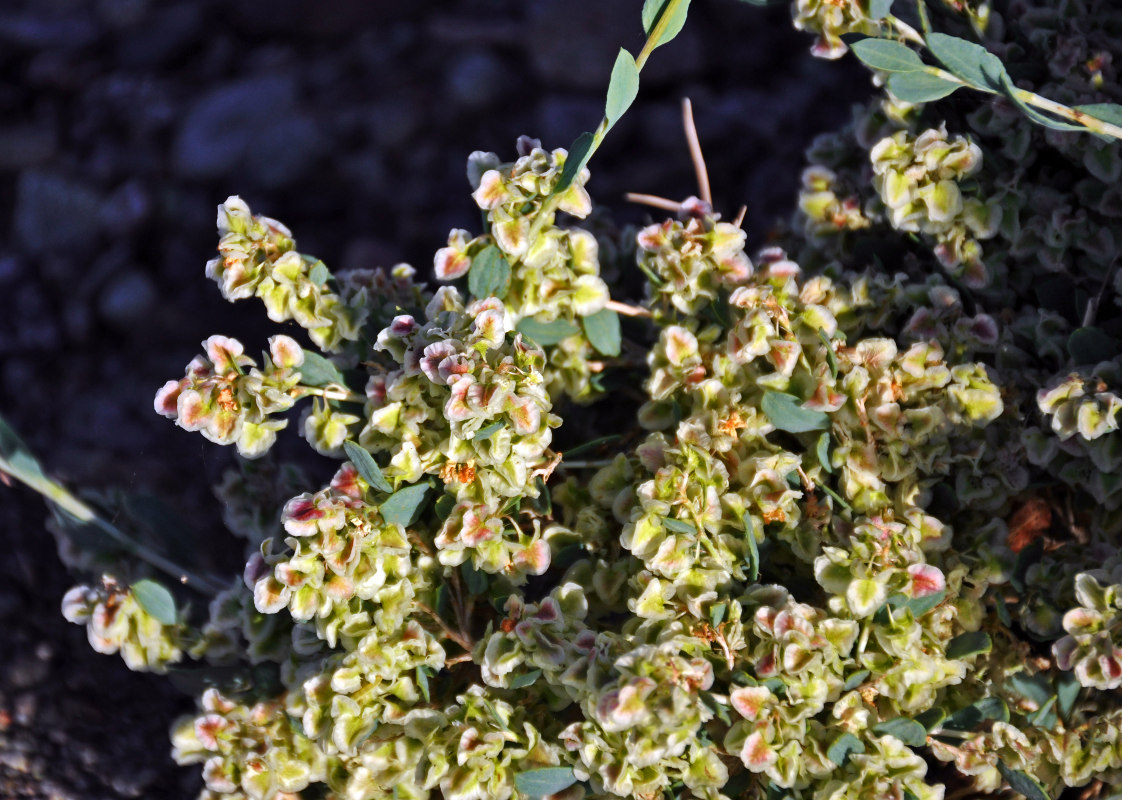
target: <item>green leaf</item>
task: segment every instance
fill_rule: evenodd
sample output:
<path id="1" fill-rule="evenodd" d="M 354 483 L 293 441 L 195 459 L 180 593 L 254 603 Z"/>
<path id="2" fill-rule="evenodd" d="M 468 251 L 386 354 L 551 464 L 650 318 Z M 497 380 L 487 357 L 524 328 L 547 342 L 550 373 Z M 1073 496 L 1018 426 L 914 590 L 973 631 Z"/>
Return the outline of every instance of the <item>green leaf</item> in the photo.
<path id="1" fill-rule="evenodd" d="M 830 436 L 829 432 L 823 432 L 819 437 L 816 446 L 816 453 L 819 463 L 827 473 L 832 473 L 833 469 L 830 461 L 829 452 Z"/>
<path id="2" fill-rule="evenodd" d="M 608 89 L 605 110 L 605 114 L 609 129 L 622 117 L 637 96 L 639 85 L 639 71 L 634 58 L 626 49 L 621 48 L 614 64 Z"/>
<path id="3" fill-rule="evenodd" d="M 543 797 L 561 792 L 576 782 L 576 778 L 571 767 L 550 767 L 528 770 L 516 774 L 515 779 L 516 788 L 522 793 L 534 798 Z"/>
<path id="4" fill-rule="evenodd" d="M 890 13 L 894 0 L 869 0 L 869 7 L 868 14 L 871 19 L 875 21 L 883 19 Z"/>
<path id="5" fill-rule="evenodd" d="M 511 266 L 499 248 L 493 244 L 487 246 L 474 257 L 468 276 L 468 286 L 471 293 L 478 298 L 493 297 L 504 298 L 509 290 L 511 279 Z"/>
<path id="6" fill-rule="evenodd" d="M 1026 716 L 1027 721 L 1032 725 L 1041 728 L 1050 729 L 1054 728 L 1058 718 L 1054 708 L 1057 701 L 1056 695 L 1052 695 L 1037 711 L 1031 713 Z"/>
<path id="7" fill-rule="evenodd" d="M 998 594 L 995 598 L 995 609 L 1000 622 L 1007 627 L 1012 627 L 1012 619 L 1007 605 L 1003 597 Z"/>
<path id="8" fill-rule="evenodd" d="M 951 94 L 963 85 L 956 82 L 949 81 L 935 74 L 927 72 L 892 73 L 888 79 L 887 84 L 889 89 L 895 97 L 904 102 L 916 104 L 925 103 L 943 98 Z"/>
<path id="9" fill-rule="evenodd" d="M 1053 117 L 1029 105 L 1018 96 L 1018 92 L 1023 91 L 1018 89 L 1007 74 L 1001 74 L 1001 87 L 1005 96 L 1030 120 L 1045 127 L 1062 131 L 1087 132 L 1087 128 L 1081 125 L 1076 125 Z"/>
<path id="10" fill-rule="evenodd" d="M 905 744 L 912 747 L 921 747 L 926 744 L 927 730 L 922 724 L 913 719 L 903 717 L 899 717 L 873 726 L 872 731 L 880 736 L 887 735 L 893 736 Z"/>
<path id="11" fill-rule="evenodd" d="M 344 377 L 335 364 L 318 353 L 304 349 L 304 361 L 297 369 L 301 377 L 301 383 L 306 386 L 319 387 L 332 383 L 345 385 Z"/>
<path id="12" fill-rule="evenodd" d="M 605 308 L 598 312 L 581 318 L 581 322 L 588 340 L 598 352 L 605 356 L 614 357 L 619 355 L 621 351 L 621 340 L 620 321 L 618 313 L 611 309 Z"/>
<path id="13" fill-rule="evenodd" d="M 1008 79 L 1005 68 L 1000 59 L 978 44 L 942 33 L 932 33 L 927 36 L 926 42 L 930 51 L 952 74 L 976 87 L 998 92 L 1002 90 L 1003 82 Z"/>
<path id="14" fill-rule="evenodd" d="M 834 739 L 827 751 L 827 757 L 838 766 L 843 766 L 850 755 L 855 753 L 860 754 L 865 752 L 865 747 L 863 742 L 853 734 L 846 732 Z"/>
<path id="15" fill-rule="evenodd" d="M 724 620 L 727 612 L 727 603 L 722 602 L 713 605 L 710 609 L 709 614 L 711 623 L 714 628 L 719 627 Z"/>
<path id="16" fill-rule="evenodd" d="M 942 603 L 946 595 L 945 589 L 939 592 L 921 597 L 907 599 L 902 605 L 911 610 L 913 617 L 917 619 L 930 610 Z"/>
<path id="17" fill-rule="evenodd" d="M 484 595 L 488 589 L 489 581 L 487 574 L 474 568 L 470 561 L 466 561 L 461 564 L 461 574 L 464 580 L 465 587 L 470 595 Z"/>
<path id="18" fill-rule="evenodd" d="M 790 394 L 768 390 L 764 392 L 761 404 L 762 409 L 769 420 L 777 429 L 791 433 L 799 433 L 829 428 L 829 418 L 824 412 L 806 409 L 798 398 Z"/>
<path id="19" fill-rule="evenodd" d="M 1012 789 L 1030 800 L 1051 800 L 1042 786 L 1032 777 L 1023 771 L 1011 769 L 1003 761 L 998 760 L 997 767 L 999 772 Z"/>
<path id="20" fill-rule="evenodd" d="M 426 703 L 431 702 L 431 698 L 430 693 L 428 667 L 419 664 L 416 669 L 416 681 Z"/>
<path id="21" fill-rule="evenodd" d="M 946 650 L 946 657 L 952 659 L 960 659 L 991 652 L 992 642 L 989 635 L 982 631 L 961 634 L 950 641 Z"/>
<path id="22" fill-rule="evenodd" d="M 506 423 L 501 419 L 476 431 L 471 438 L 472 441 L 482 441 L 488 439 L 505 426 Z"/>
<path id="23" fill-rule="evenodd" d="M 579 328 L 573 323 L 563 318 L 559 318 L 549 322 L 543 322 L 533 318 L 526 318 L 517 323 L 516 330 L 532 341 L 540 347 L 555 345 L 567 338 L 580 332 Z"/>
<path id="24" fill-rule="evenodd" d="M 509 689 L 519 689 L 527 687 L 531 685 L 542 675 L 542 669 L 535 669 L 531 671 L 517 676 L 511 680 Z"/>
<path id="25" fill-rule="evenodd" d="M 662 517 L 662 523 L 667 529 L 678 533 L 696 535 L 697 531 L 696 527 L 690 522 L 684 521 L 669 517 Z"/>
<path id="26" fill-rule="evenodd" d="M 826 348 L 826 355 L 829 368 L 832 376 L 835 380 L 838 376 L 839 369 L 835 351 L 833 347 L 831 338 L 827 336 L 824 330 L 820 328 L 817 330 L 819 338 Z"/>
<path id="27" fill-rule="evenodd" d="M 921 71 L 926 67 L 916 52 L 902 43 L 890 40 L 866 38 L 852 44 L 850 48 L 860 61 L 870 67 L 884 72 L 895 73 Z"/>
<path id="28" fill-rule="evenodd" d="M 1118 341 L 1098 328 L 1081 327 L 1071 333 L 1067 343 L 1067 350 L 1076 365 L 1092 365 L 1113 359 L 1119 352 L 1122 347 Z"/>
<path id="29" fill-rule="evenodd" d="M 923 726 L 925 730 L 930 732 L 938 727 L 946 719 L 947 715 L 945 710 L 939 707 L 933 707 L 919 714 L 915 717 L 915 721 Z"/>
<path id="30" fill-rule="evenodd" d="M 163 625 L 175 625 L 177 621 L 177 612 L 174 598 L 169 590 L 158 582 L 148 579 L 143 579 L 131 584 L 131 592 L 142 609 Z"/>
<path id="31" fill-rule="evenodd" d="M 563 168 L 562 173 L 552 192 L 555 195 L 566 191 L 584 168 L 592 154 L 595 141 L 594 133 L 589 132 L 582 132 L 574 141 L 570 147 Z"/>
<path id="32" fill-rule="evenodd" d="M 370 453 L 364 448 L 352 440 L 346 440 L 343 446 L 348 457 L 359 473 L 371 487 L 386 493 L 393 493 L 393 487 L 384 476 L 380 468 Z"/>
<path id="33" fill-rule="evenodd" d="M 434 511 L 441 520 L 447 520 L 456 504 L 456 500 L 454 495 L 446 493 L 442 493 L 436 500 L 434 504 Z"/>
<path id="34" fill-rule="evenodd" d="M 614 443 L 622 439 L 622 435 L 618 434 L 613 434 L 606 436 L 600 437 L 581 444 L 568 450 L 564 451 L 564 458 L 574 458 L 595 452 L 603 445 Z"/>
<path id="35" fill-rule="evenodd" d="M 429 483 L 418 483 L 398 490 L 385 499 L 381 505 L 380 510 L 382 516 L 385 521 L 392 524 L 399 524 L 405 527 L 413 524 L 420 516 L 423 510 L 427 494 L 430 488 Z"/>
<path id="36" fill-rule="evenodd" d="M 689 6 L 689 0 L 685 0 L 678 5 L 665 27 L 654 48 L 667 43 L 676 37 L 685 23 Z M 663 16 L 671 0 L 646 0 L 642 10 L 642 19 L 644 32 L 649 37 L 653 29 Z"/>
<path id="37" fill-rule="evenodd" d="M 741 516 L 742 525 L 744 529 L 746 541 L 748 546 L 749 580 L 755 581 L 759 578 L 760 557 L 755 532 L 755 527 L 753 519 L 749 513 L 745 512 Z"/>
<path id="38" fill-rule="evenodd" d="M 1056 681 L 1057 701 L 1057 709 L 1062 719 L 1066 722 L 1070 721 L 1072 712 L 1082 687 L 1072 672 L 1060 674 Z"/>
<path id="39" fill-rule="evenodd" d="M 985 697 L 971 705 L 958 710 L 946 718 L 941 727 L 948 730 L 969 731 L 974 729 L 984 720 L 991 719 L 1004 722 L 1008 722 L 1010 718 L 1009 708 L 1005 701 L 997 697 Z"/>
<path id="40" fill-rule="evenodd" d="M 1039 708 L 1045 704 L 1053 695 L 1051 683 L 1044 674 L 1029 675 L 1018 673 L 1007 679 L 1007 686 L 1018 695 L 1030 701 Z"/>
<path id="41" fill-rule="evenodd" d="M 33 480 L 46 478 L 39 461 L 34 457 L 30 449 L 4 419 L 0 416 L 0 457 L 8 462 L 13 474 L 19 477 Z"/>
<path id="42" fill-rule="evenodd" d="M 869 669 L 863 669 L 854 673 L 847 678 L 843 686 L 843 691 L 851 691 L 862 685 L 866 679 L 871 674 Z"/>
<path id="43" fill-rule="evenodd" d="M 333 276 L 322 260 L 318 260 L 312 267 L 309 272 L 309 280 L 314 284 L 321 287 L 334 277 Z"/>

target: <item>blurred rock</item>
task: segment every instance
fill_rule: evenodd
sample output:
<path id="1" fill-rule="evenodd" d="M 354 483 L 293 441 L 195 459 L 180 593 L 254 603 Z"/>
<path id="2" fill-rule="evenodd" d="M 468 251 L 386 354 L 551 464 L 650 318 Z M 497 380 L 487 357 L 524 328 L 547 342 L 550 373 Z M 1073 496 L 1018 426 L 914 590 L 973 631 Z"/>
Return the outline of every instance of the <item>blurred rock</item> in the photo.
<path id="1" fill-rule="evenodd" d="M 15 125 L 0 127 L 0 171 L 17 171 L 31 167 L 41 166 L 52 158 L 56 151 L 57 136 L 53 129 L 39 125 Z"/>
<path id="2" fill-rule="evenodd" d="M 98 236 L 100 197 L 94 190 L 80 182 L 52 173 L 33 170 L 22 172 L 18 184 L 14 217 L 14 228 L 18 240 L 28 252 L 35 254 L 66 249 L 81 254 L 90 251 Z"/>
<path id="3" fill-rule="evenodd" d="M 605 92 L 622 37 L 633 42 L 640 41 L 642 31 L 633 4 L 621 2 L 605 2 L 581 5 L 580 13 L 574 13 L 572 0 L 536 0 L 527 5 L 528 23 L 520 42 L 525 48 L 525 56 L 532 65 L 540 81 L 551 88 L 570 87 Z M 635 31 L 634 37 L 625 37 L 628 31 Z"/>
<path id="4" fill-rule="evenodd" d="M 154 68 L 168 63 L 186 54 L 204 32 L 204 7 L 191 1 L 171 4 L 162 4 L 132 26 L 121 32 L 117 50 L 117 59 L 123 66 L 133 68 Z"/>
<path id="5" fill-rule="evenodd" d="M 177 136 L 173 147 L 173 168 L 184 178 L 207 179 L 217 178 L 229 172 L 244 159 L 264 126 L 294 110 L 297 94 L 295 82 L 290 76 L 260 76 L 222 86 L 205 94 L 195 102 Z"/>
<path id="6" fill-rule="evenodd" d="M 0 44 L 31 49 L 76 49 L 92 44 L 98 37 L 97 25 L 91 17 L 82 13 L 59 17 L 44 14 L 18 13 L 0 11 Z"/>
<path id="7" fill-rule="evenodd" d="M 486 107 L 501 97 L 509 83 L 507 71 L 501 62 L 492 52 L 485 50 L 475 50 L 463 54 L 454 61 L 448 73 L 448 91 L 452 100 L 464 108 L 475 110 Z"/>
<path id="8" fill-rule="evenodd" d="M 109 324 L 120 329 L 131 329 L 150 313 L 157 297 L 157 290 L 151 278 L 137 270 L 131 270 L 114 277 L 104 286 L 98 297 L 98 312 L 102 319 Z"/>
<path id="9" fill-rule="evenodd" d="M 328 149 L 328 144 L 318 123 L 311 117 L 298 115 L 279 118 L 254 133 L 250 140 L 246 155 L 246 166 L 252 176 L 264 187 L 274 188 L 291 184 L 303 177 Z"/>
<path id="10" fill-rule="evenodd" d="M 134 231 L 151 213 L 151 199 L 143 183 L 137 180 L 131 180 L 122 184 L 109 195 L 101 207 L 100 215 L 101 223 L 107 232 L 115 236 L 125 236 Z"/>

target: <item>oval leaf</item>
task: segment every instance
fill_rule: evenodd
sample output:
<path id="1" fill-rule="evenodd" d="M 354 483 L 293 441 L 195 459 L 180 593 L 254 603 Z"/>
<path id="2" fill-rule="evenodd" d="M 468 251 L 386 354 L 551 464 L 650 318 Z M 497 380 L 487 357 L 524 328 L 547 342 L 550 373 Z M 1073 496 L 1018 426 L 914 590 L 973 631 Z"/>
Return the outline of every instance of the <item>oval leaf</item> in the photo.
<path id="1" fill-rule="evenodd" d="M 932 54 L 954 75 L 976 87 L 996 92 L 1002 91 L 1002 85 L 1008 78 L 1005 68 L 1001 61 L 982 46 L 963 39 L 940 33 L 932 33 L 927 36 L 927 45 Z"/>
<path id="2" fill-rule="evenodd" d="M 855 753 L 860 754 L 865 752 L 865 747 L 862 741 L 853 734 L 847 732 L 834 739 L 827 751 L 827 757 L 838 766 L 843 766 L 851 754 Z"/>
<path id="3" fill-rule="evenodd" d="M 582 132 L 574 141 L 570 147 L 563 168 L 561 175 L 551 194 L 560 194 L 568 189 L 586 165 L 594 150 L 595 136 L 590 132 Z"/>
<path id="4" fill-rule="evenodd" d="M 488 245 L 474 257 L 468 276 L 468 286 L 471 293 L 478 298 L 494 296 L 501 299 L 505 297 L 509 289 L 511 280 L 511 266 L 497 246 Z"/>
<path id="5" fill-rule="evenodd" d="M 904 102 L 918 104 L 936 100 L 946 97 L 963 86 L 959 83 L 950 81 L 935 74 L 926 72 L 893 73 L 888 80 L 888 88 L 896 98 Z"/>
<path id="6" fill-rule="evenodd" d="M 471 438 L 472 441 L 482 441 L 488 439 L 505 426 L 504 420 L 499 420 L 476 431 Z"/>
<path id="7" fill-rule="evenodd" d="M 548 322 L 542 322 L 532 318 L 526 318 L 517 323 L 516 330 L 541 347 L 555 345 L 567 338 L 580 332 L 579 328 L 572 322 L 561 318 Z"/>
<path id="8" fill-rule="evenodd" d="M 907 745 L 913 747 L 921 747 L 926 744 L 927 732 L 925 726 L 915 720 L 903 717 L 899 717 L 876 725 L 871 729 L 879 736 L 890 735 Z"/>
<path id="9" fill-rule="evenodd" d="M 174 598 L 168 589 L 161 584 L 149 579 L 143 579 L 132 584 L 131 591 L 137 602 L 144 611 L 164 625 L 175 625 L 177 621 L 177 612 Z"/>
<path id="10" fill-rule="evenodd" d="M 618 356 L 621 351 L 621 340 L 620 321 L 618 313 L 608 307 L 594 314 L 581 318 L 581 323 L 589 341 L 597 351 L 603 355 L 611 357 Z"/>
<path id="11" fill-rule="evenodd" d="M 983 631 L 960 634 L 950 641 L 946 650 L 946 657 L 953 659 L 966 658 L 985 653 L 989 653 L 992 647 L 992 642 L 988 634 Z"/>
<path id="12" fill-rule="evenodd" d="M 697 529 L 692 523 L 668 517 L 662 517 L 663 524 L 667 529 L 677 533 L 693 535 L 697 534 Z"/>
<path id="13" fill-rule="evenodd" d="M 333 383 L 344 384 L 343 375 L 333 363 L 318 353 L 304 349 L 304 361 L 297 369 L 301 377 L 301 383 L 308 386 L 318 387 Z"/>
<path id="14" fill-rule="evenodd" d="M 529 672 L 516 676 L 510 682 L 509 689 L 518 689 L 527 687 L 531 685 L 542 675 L 542 669 L 534 669 Z"/>
<path id="15" fill-rule="evenodd" d="M 344 444 L 344 449 L 348 457 L 359 473 L 371 487 L 386 493 L 391 493 L 394 489 L 386 479 L 370 453 L 364 448 L 351 440 L 346 440 Z"/>
<path id="16" fill-rule="evenodd" d="M 515 777 L 516 788 L 521 792 L 531 797 L 542 797 L 555 794 L 567 788 L 576 782 L 576 777 L 571 767 L 548 767 L 529 770 L 518 773 Z"/>
<path id="17" fill-rule="evenodd" d="M 665 20 L 660 36 L 651 49 L 667 43 L 676 37 L 685 23 L 689 6 L 689 0 L 685 0 L 678 4 L 669 18 Z M 644 32 L 650 37 L 656 25 L 663 21 L 663 17 L 671 0 L 646 0 L 642 10 L 642 19 Z"/>
<path id="18" fill-rule="evenodd" d="M 890 13 L 894 0 L 869 0 L 868 13 L 869 17 L 874 21 L 878 21 L 884 18 Z"/>
<path id="19" fill-rule="evenodd" d="M 829 425 L 829 417 L 823 412 L 805 408 L 797 397 L 784 393 L 769 390 L 764 393 L 760 406 L 771 423 L 776 429 L 792 433 L 799 433 L 826 429 Z"/>
<path id="20" fill-rule="evenodd" d="M 427 493 L 430 487 L 427 483 L 419 483 L 399 490 L 390 495 L 381 505 L 380 509 L 383 519 L 388 523 L 401 525 L 406 527 L 414 523 L 419 517 L 423 510 Z"/>
<path id="21" fill-rule="evenodd" d="M 614 64 L 608 90 L 605 113 L 609 129 L 627 111 L 637 95 L 639 84 L 639 71 L 634 59 L 628 51 L 621 48 Z"/>
<path id="22" fill-rule="evenodd" d="M 1067 349 L 1076 365 L 1090 365 L 1113 359 L 1120 351 L 1119 341 L 1097 328 L 1084 327 L 1073 331 L 1068 340 Z"/>
<path id="23" fill-rule="evenodd" d="M 1008 767 L 1003 761 L 999 760 L 997 766 L 1000 773 L 1012 789 L 1030 800 L 1051 800 L 1042 786 L 1032 777 L 1025 772 Z"/>
<path id="24" fill-rule="evenodd" d="M 889 40 L 867 38 L 854 43 L 849 47 L 859 60 L 871 68 L 890 73 L 921 71 L 926 67 L 916 52 L 902 43 Z"/>

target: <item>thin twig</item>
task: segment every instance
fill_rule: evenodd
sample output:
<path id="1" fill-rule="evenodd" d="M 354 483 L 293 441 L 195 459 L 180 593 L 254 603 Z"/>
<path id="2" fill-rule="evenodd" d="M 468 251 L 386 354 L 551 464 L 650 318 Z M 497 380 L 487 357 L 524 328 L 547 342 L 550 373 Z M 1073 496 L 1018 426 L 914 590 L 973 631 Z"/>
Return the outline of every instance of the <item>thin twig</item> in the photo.
<path id="1" fill-rule="evenodd" d="M 464 653 L 445 660 L 445 667 L 450 667 L 460 663 L 468 662 L 472 661 L 472 657 L 471 653 Z"/>
<path id="2" fill-rule="evenodd" d="M 689 98 L 683 98 L 682 105 L 683 123 L 688 144 L 698 183 L 700 198 L 712 209 L 712 198 L 707 170 L 702 152 L 692 111 L 692 104 Z"/>
<path id="3" fill-rule="evenodd" d="M 654 195 L 639 193 L 627 193 L 623 196 L 626 201 L 650 206 L 670 211 L 677 212 L 681 209 L 681 203 Z"/>
<path id="4" fill-rule="evenodd" d="M 738 228 L 742 227 L 747 211 L 748 210 L 746 205 L 742 205 L 735 219 L 733 224 Z"/>
<path id="5" fill-rule="evenodd" d="M 331 389 L 330 387 L 313 387 L 298 385 L 289 392 L 293 397 L 314 396 L 318 396 L 328 400 L 364 403 L 367 398 L 344 388 L 340 390 Z"/>
<path id="6" fill-rule="evenodd" d="M 599 460 L 579 460 L 567 461 L 563 460 L 559 466 L 560 469 L 596 469 L 608 466 L 614 463 L 614 459 L 603 459 Z"/>
<path id="7" fill-rule="evenodd" d="M 612 300 L 608 300 L 606 307 L 617 312 L 625 316 L 636 317 L 645 317 L 649 318 L 653 316 L 650 310 L 640 307 L 635 306 Z"/>
<path id="8" fill-rule="evenodd" d="M 433 609 L 424 603 L 418 601 L 417 606 L 420 610 L 429 615 L 438 625 L 446 636 L 460 646 L 469 654 L 474 648 L 474 643 L 448 625 Z"/>

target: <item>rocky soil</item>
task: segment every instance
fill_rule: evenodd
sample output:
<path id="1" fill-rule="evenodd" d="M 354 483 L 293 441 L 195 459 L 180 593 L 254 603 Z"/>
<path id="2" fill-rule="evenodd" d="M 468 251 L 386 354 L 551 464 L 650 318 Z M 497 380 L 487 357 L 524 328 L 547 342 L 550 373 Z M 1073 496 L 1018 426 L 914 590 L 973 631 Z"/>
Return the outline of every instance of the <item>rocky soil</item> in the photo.
<path id="1" fill-rule="evenodd" d="M 219 332 L 261 342 L 269 329 L 258 303 L 228 307 L 202 272 L 215 243 L 214 206 L 233 192 L 292 227 L 303 251 L 320 255 L 333 269 L 408 261 L 425 270 L 450 228 L 478 226 L 464 176 L 465 156 L 480 148 L 510 156 L 517 135 L 528 133 L 560 147 L 598 122 L 611 63 L 619 46 L 640 47 L 639 0 L 463 0 L 401 4 L 375 0 L 5 0 L 0 11 L 0 413 L 21 431 L 52 473 L 83 487 L 162 493 L 193 532 L 185 543 L 231 574 L 238 568 L 208 491 L 230 456 L 152 413 L 155 388 L 181 372 L 205 336 Z M 733 0 L 696 0 L 683 35 L 652 58 L 638 101 L 591 164 L 593 199 L 638 222 L 645 212 L 622 204 L 623 191 L 641 191 L 681 198 L 696 191 L 680 123 L 679 97 L 691 96 L 719 207 L 730 217 L 745 203 L 750 238 L 757 246 L 793 203 L 801 152 L 815 133 L 841 124 L 868 81 L 852 64 L 830 65 L 809 58 L 809 38 L 791 32 L 786 8 L 759 9 Z M 60 619 L 58 600 L 73 580 L 59 560 L 42 503 L 25 490 L 0 489 L 0 798 L 187 798 L 199 790 L 196 771 L 177 768 L 168 757 L 167 725 L 192 702 L 158 677 L 129 673 L 118 658 L 93 654 L 81 629 Z"/>

